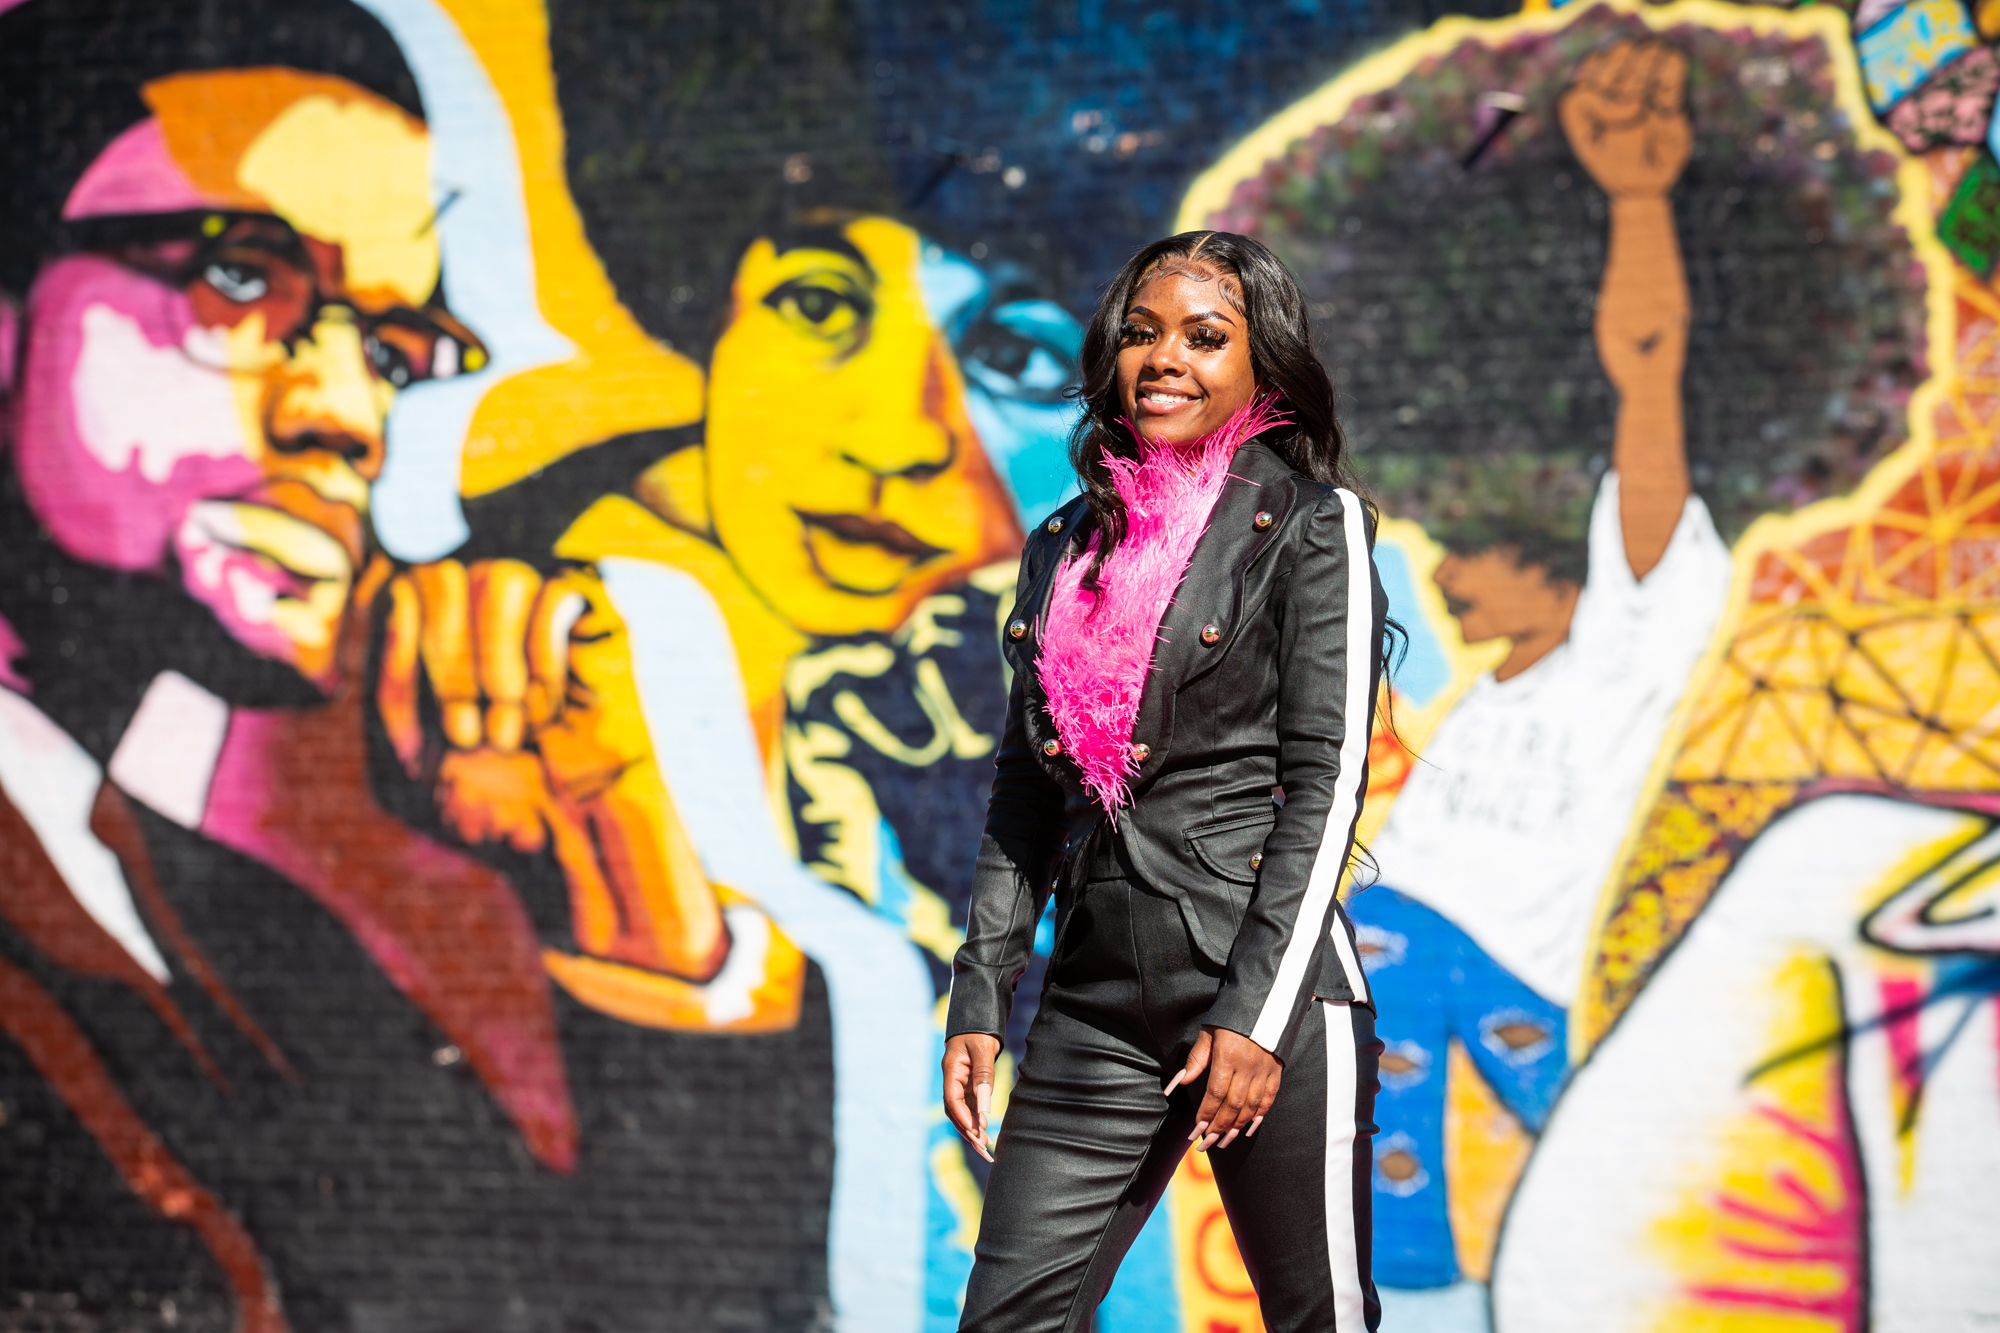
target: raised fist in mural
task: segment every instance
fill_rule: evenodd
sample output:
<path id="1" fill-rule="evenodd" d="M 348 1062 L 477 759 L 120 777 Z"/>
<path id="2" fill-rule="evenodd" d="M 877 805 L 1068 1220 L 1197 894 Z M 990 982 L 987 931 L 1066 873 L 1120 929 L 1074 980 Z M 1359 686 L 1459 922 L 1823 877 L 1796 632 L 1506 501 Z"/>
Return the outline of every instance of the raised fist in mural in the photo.
<path id="1" fill-rule="evenodd" d="M 1559 102 L 1559 117 L 1572 149 L 1611 199 L 1606 263 L 1593 324 L 1600 361 L 1620 400 L 1612 461 L 1619 483 L 1619 520 L 1631 573 L 1642 579 L 1660 562 L 1680 522 L 1690 490 L 1681 392 L 1691 318 L 1691 299 L 1668 194 L 1692 153 L 1692 128 L 1685 100 L 1688 60 L 1682 51 L 1656 38 L 1620 41 L 1586 56 Z"/>
<path id="2" fill-rule="evenodd" d="M 1659 39 L 1623 40 L 1591 54 L 1581 64 L 1571 85 L 1558 102 L 1558 116 L 1571 148 L 1599 185 L 1612 196 L 1664 195 L 1679 177 L 1692 151 L 1692 131 L 1685 101 L 1688 59 L 1679 49 Z"/>
<path id="3" fill-rule="evenodd" d="M 700 983 L 719 972 L 731 949 L 721 898 L 704 873 L 659 772 L 640 705 L 626 629 L 594 572 L 575 568 L 546 577 L 523 561 L 495 560 L 467 564 L 449 560 L 413 568 L 391 580 L 377 705 L 390 742 L 413 778 L 433 767 L 441 816 L 466 842 L 501 842 L 527 854 L 552 849 L 569 885 L 573 933 L 583 955 Z M 444 753 L 427 736 L 419 703 L 425 679 L 438 706 Z"/>

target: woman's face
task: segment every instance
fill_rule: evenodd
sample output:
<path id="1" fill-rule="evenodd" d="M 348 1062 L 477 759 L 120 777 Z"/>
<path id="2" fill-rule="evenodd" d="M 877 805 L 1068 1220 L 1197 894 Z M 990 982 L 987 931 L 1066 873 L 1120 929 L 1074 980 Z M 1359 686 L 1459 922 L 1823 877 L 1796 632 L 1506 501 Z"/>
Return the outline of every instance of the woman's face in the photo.
<path id="1" fill-rule="evenodd" d="M 1188 444 L 1218 429 L 1251 400 L 1257 388 L 1244 316 L 1238 307 L 1236 279 L 1191 265 L 1159 271 L 1136 290 L 1125 315 L 1118 356 L 1118 390 L 1123 410 L 1146 440 L 1173 445 Z"/>
<path id="2" fill-rule="evenodd" d="M 850 224 L 827 246 L 778 250 L 768 238 L 751 245 L 737 273 L 732 321 L 716 347 L 711 369 L 707 443 L 709 503 L 718 538 L 756 589 L 781 616 L 809 634 L 837 635 L 894 630 L 922 598 L 1019 549 L 1021 534 L 1005 489 L 994 475 L 966 412 L 966 391 L 950 346 L 926 308 L 919 278 L 921 242 L 915 232 L 887 218 L 865 217 Z"/>

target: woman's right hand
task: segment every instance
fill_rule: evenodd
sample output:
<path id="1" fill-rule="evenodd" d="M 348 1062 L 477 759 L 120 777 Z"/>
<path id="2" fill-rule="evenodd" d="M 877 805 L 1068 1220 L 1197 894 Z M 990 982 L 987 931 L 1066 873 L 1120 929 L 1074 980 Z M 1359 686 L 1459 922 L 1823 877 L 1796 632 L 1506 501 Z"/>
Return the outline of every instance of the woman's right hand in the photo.
<path id="1" fill-rule="evenodd" d="M 987 1132 L 995 1074 L 995 1064 L 1001 1048 L 1001 1040 L 989 1034 L 964 1033 L 947 1040 L 942 1067 L 945 1111 L 960 1134 L 988 1162 L 992 1161 Z"/>

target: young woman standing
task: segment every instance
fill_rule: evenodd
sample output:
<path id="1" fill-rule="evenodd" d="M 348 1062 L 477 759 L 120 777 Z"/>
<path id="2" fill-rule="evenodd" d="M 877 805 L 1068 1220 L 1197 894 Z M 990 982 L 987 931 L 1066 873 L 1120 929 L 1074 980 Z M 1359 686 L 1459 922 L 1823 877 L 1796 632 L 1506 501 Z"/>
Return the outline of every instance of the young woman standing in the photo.
<path id="1" fill-rule="evenodd" d="M 1336 896 L 1364 792 L 1372 712 L 1385 663 L 1386 600 L 1372 564 L 1373 510 L 1346 488 L 1332 386 L 1313 350 L 1305 304 L 1293 275 L 1259 242 L 1226 232 L 1189 232 L 1141 249 L 1108 288 L 1083 343 L 1084 411 L 1072 450 L 1085 492 L 1030 535 L 1004 648 L 1015 673 L 965 942 L 955 961 L 944 1065 L 945 1108 L 964 1136 L 985 1154 L 995 1056 L 1044 905 L 1055 894 L 1059 921 L 1047 982 L 999 1140 L 961 1326 L 968 1333 L 1081 1333 L 1190 1142 L 1206 1150 L 1271 1333 L 1360 1333 L 1380 1318 L 1369 1270 L 1370 1136 L 1379 1042 L 1350 926 Z"/>

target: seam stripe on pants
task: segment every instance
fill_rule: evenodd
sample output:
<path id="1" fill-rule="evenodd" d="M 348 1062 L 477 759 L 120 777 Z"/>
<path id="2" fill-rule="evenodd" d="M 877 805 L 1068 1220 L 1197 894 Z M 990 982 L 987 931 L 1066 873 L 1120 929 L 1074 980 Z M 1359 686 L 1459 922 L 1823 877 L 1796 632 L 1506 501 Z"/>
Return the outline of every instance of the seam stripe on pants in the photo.
<path id="1" fill-rule="evenodd" d="M 1354 828 L 1360 812 L 1360 786 L 1366 770 L 1370 738 L 1367 725 L 1373 682 L 1373 625 L 1371 563 L 1360 501 L 1349 490 L 1337 489 L 1343 510 L 1347 563 L 1347 602 L 1345 708 L 1346 729 L 1341 746 L 1334 793 L 1304 895 L 1266 1001 L 1248 1036 L 1267 1050 L 1275 1050 L 1287 1027 L 1318 943 L 1315 935 L 1327 918 L 1352 848 Z M 1357 996 L 1365 994 L 1366 984 L 1355 967 L 1348 979 Z"/>
<path id="2" fill-rule="evenodd" d="M 1335 1317 L 1333 1333 L 1365 1333 L 1365 1290 L 1359 1267 L 1354 1200 L 1355 1182 L 1357 1059 L 1352 1005 L 1345 1003 L 1323 1001 L 1327 1052 L 1325 1178 L 1325 1221 Z"/>

